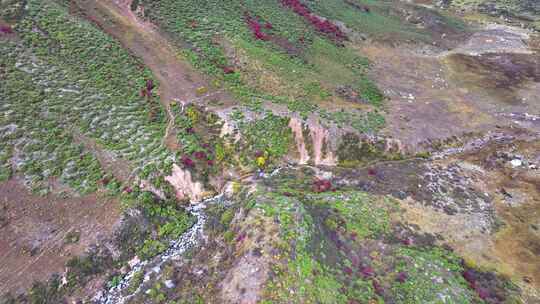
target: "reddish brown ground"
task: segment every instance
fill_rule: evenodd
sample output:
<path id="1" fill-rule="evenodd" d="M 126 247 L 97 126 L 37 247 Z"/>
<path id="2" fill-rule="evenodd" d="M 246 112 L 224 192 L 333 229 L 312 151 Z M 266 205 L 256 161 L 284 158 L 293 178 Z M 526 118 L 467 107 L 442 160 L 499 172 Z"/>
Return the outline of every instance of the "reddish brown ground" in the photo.
<path id="1" fill-rule="evenodd" d="M 66 262 L 73 256 L 82 254 L 91 245 L 111 236 L 115 226 L 119 219 L 121 212 L 117 201 L 94 194 L 76 198 L 64 198 L 51 194 L 43 197 L 32 195 L 16 177 L 0 185 L 0 295 L 7 292 L 18 293 L 31 286 L 32 282 L 46 280 L 54 273 L 63 273 Z M 66 242 L 67 233 L 80 233 L 79 242 L 70 244 Z"/>

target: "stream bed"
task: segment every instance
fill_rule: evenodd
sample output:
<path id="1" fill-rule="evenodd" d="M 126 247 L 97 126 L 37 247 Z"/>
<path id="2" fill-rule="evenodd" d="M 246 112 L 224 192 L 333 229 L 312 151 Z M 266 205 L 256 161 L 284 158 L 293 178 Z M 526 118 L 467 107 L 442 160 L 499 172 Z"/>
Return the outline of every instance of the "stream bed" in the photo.
<path id="1" fill-rule="evenodd" d="M 94 297 L 93 302 L 96 304 L 121 304 L 125 303 L 140 292 L 142 284 L 132 293 L 125 294 L 134 276 L 142 270 L 144 273 L 143 283 L 149 281 L 153 275 L 159 277 L 162 269 L 162 265 L 168 261 L 178 259 L 189 249 L 197 245 L 204 236 L 204 228 L 207 218 L 205 211 L 206 207 L 213 204 L 224 204 L 224 198 L 222 194 L 213 197 L 205 200 L 186 209 L 189 213 L 197 219 L 193 226 L 190 228 L 176 240 L 170 242 L 169 248 L 162 253 L 156 256 L 151 259 L 137 262 L 123 278 L 119 284 L 107 290 L 101 291 Z"/>

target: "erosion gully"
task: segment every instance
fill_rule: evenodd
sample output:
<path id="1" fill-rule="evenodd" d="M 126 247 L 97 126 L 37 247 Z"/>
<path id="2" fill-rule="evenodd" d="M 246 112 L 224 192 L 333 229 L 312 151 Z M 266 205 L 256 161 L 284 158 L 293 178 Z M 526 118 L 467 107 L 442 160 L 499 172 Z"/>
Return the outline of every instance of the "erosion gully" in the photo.
<path id="1" fill-rule="evenodd" d="M 180 259 L 187 250 L 196 246 L 204 237 L 204 227 L 206 223 L 207 217 L 204 211 L 207 206 L 214 204 L 226 204 L 225 197 L 221 194 L 214 197 L 207 199 L 186 209 L 197 219 L 196 223 L 176 240 L 171 241 L 167 250 L 151 259 L 137 262 L 123 278 L 118 285 L 98 294 L 94 299 L 94 303 L 99 304 L 122 304 L 141 292 L 141 287 L 145 284 L 141 284 L 135 291 L 130 294 L 126 294 L 126 291 L 130 285 L 131 281 L 136 274 L 143 270 L 144 275 L 143 283 L 149 281 L 154 274 L 158 279 L 162 270 L 161 266 L 168 261 Z"/>

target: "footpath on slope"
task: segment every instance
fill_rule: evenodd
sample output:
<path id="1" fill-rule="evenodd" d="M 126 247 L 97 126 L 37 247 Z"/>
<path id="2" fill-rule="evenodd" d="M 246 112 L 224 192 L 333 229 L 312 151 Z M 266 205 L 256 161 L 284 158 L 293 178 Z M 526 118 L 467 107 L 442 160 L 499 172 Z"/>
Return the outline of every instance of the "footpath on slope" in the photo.
<path id="1" fill-rule="evenodd" d="M 173 128 L 174 118 L 170 108 L 170 102 L 177 101 L 185 104 L 192 102 L 202 101 L 210 98 L 225 101 L 232 101 L 231 96 L 221 90 L 210 90 L 209 81 L 205 77 L 196 71 L 183 59 L 178 51 L 157 29 L 152 23 L 140 19 L 130 8 L 132 0 L 118 0 L 113 2 L 99 1 L 77 1 L 76 3 L 78 9 L 84 13 L 88 19 L 95 23 L 106 32 L 114 37 L 127 49 L 134 55 L 142 60 L 145 65 L 150 69 L 159 82 L 158 92 L 161 102 L 166 109 L 169 121 L 164 138 L 164 142 L 169 148 L 174 150 L 177 145 Z M 208 92 L 202 96 L 197 95 L 197 88 L 207 88 Z"/>

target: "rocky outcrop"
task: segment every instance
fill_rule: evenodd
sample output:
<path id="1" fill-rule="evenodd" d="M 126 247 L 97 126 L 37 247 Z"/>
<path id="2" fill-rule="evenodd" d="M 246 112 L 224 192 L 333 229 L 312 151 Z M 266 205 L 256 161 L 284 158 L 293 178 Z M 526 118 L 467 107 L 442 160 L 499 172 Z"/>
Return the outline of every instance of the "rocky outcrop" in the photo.
<path id="1" fill-rule="evenodd" d="M 337 158 L 334 153 L 331 149 L 329 144 L 330 142 L 330 134 L 328 130 L 321 125 L 316 121 L 309 124 L 309 130 L 312 142 L 313 142 L 313 149 L 314 165 L 320 165 L 335 166 L 337 163 Z"/>
<path id="2" fill-rule="evenodd" d="M 290 127 L 294 135 L 296 146 L 299 153 L 299 157 L 298 162 L 300 164 L 307 164 L 310 159 L 309 153 L 306 147 L 306 144 L 303 133 L 303 125 L 301 120 L 297 118 L 291 118 L 289 123 L 289 127 Z"/>
<path id="3" fill-rule="evenodd" d="M 331 148 L 330 141 L 330 132 L 315 119 L 311 119 L 306 122 L 294 117 L 290 119 L 289 125 L 294 135 L 296 147 L 298 154 L 297 162 L 300 164 L 306 164 L 311 161 L 315 165 L 322 165 L 333 166 L 337 164 L 337 158 L 334 152 Z M 303 131 L 307 129 L 307 133 Z"/>
<path id="4" fill-rule="evenodd" d="M 165 179 L 167 181 L 172 185 L 176 192 L 176 197 L 180 200 L 184 200 L 189 199 L 193 203 L 200 202 L 205 196 L 206 192 L 203 187 L 202 183 L 193 181 L 192 176 L 190 171 L 182 169 L 177 164 L 173 164 L 172 172 L 170 176 L 166 176 Z"/>

